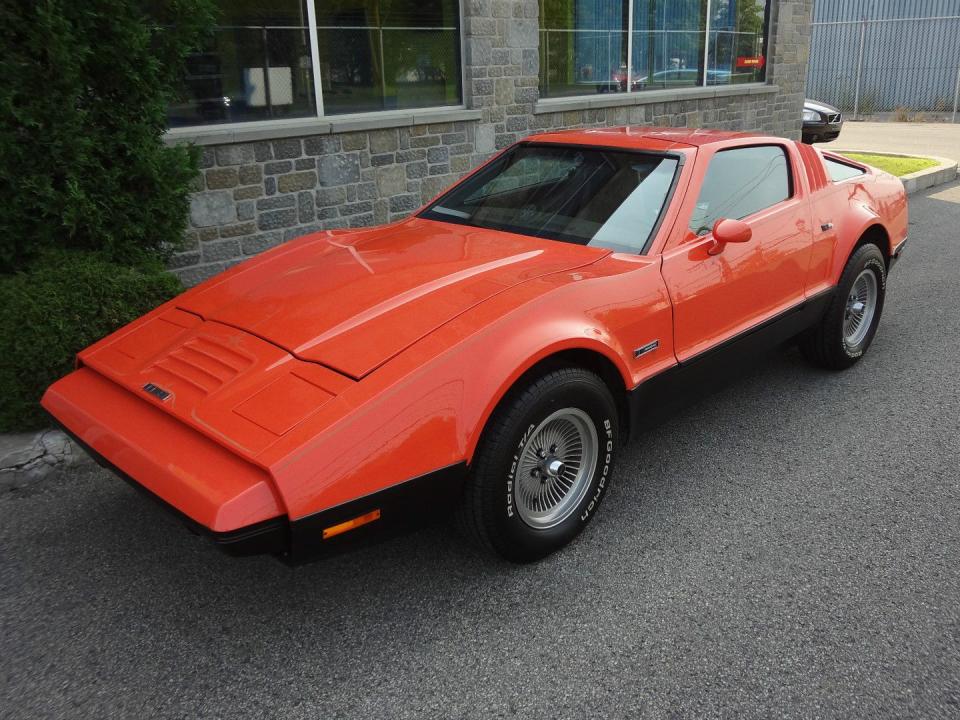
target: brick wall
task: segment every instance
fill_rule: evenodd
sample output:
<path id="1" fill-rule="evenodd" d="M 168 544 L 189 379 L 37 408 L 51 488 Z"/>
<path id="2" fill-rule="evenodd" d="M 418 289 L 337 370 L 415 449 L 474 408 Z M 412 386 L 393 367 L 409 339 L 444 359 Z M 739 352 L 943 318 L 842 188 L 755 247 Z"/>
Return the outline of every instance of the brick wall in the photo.
<path id="1" fill-rule="evenodd" d="M 378 129 L 333 132 L 244 143 L 226 142 L 214 135 L 203 139 L 203 170 L 191 199 L 190 222 L 183 251 L 175 255 L 171 266 L 187 285 L 195 284 L 250 256 L 298 236 L 317 230 L 382 224 L 402 218 L 498 150 L 533 132 L 557 128 L 648 125 L 752 130 L 789 137 L 799 137 L 809 43 L 812 0 L 773 0 L 767 80 L 772 87 L 734 88 L 735 95 L 695 97 L 683 92 L 620 94 L 562 101 L 538 107 L 538 0 L 464 0 L 464 101 L 475 119 L 430 124 L 429 117 L 416 124 Z"/>

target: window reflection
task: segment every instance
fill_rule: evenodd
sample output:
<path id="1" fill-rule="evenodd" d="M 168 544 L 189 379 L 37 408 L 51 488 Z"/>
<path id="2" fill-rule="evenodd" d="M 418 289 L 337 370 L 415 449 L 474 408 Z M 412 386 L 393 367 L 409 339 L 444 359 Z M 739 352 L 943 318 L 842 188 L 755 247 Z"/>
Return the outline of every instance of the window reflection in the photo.
<path id="1" fill-rule="evenodd" d="M 707 0 L 634 0 L 633 65 L 636 80 L 635 89 L 660 89 L 664 88 L 702 85 L 701 69 L 704 50 L 706 12 Z"/>
<path id="2" fill-rule="evenodd" d="M 333 114 L 460 104 L 459 7 L 457 0 L 324 0 L 317 3 L 318 42 L 325 114 Z"/>
<path id="3" fill-rule="evenodd" d="M 187 59 L 187 72 L 181 94 L 169 108 L 170 127 L 316 116 L 317 108 L 308 3 L 314 3 L 317 23 L 317 50 L 324 115 L 461 104 L 459 0 L 218 0 L 219 22 L 209 43 Z"/>
<path id="4" fill-rule="evenodd" d="M 218 26 L 207 46 L 187 58 L 187 71 L 181 95 L 169 108 L 169 125 L 174 126 L 232 122 L 316 115 L 306 4 L 300 0 L 253 0 L 245 2 L 221 2 Z"/>
<path id="5" fill-rule="evenodd" d="M 540 0 L 540 97 L 557 97 L 604 92 L 633 92 L 658 89 L 764 81 L 765 73 L 765 48 L 766 16 L 769 0 Z"/>
<path id="6" fill-rule="evenodd" d="M 708 70 L 707 85 L 717 85 L 763 81 L 765 77 L 765 51 L 764 44 L 767 4 L 766 0 L 713 0 L 709 39 Z"/>
<path id="7" fill-rule="evenodd" d="M 627 82 L 627 44 L 628 6 L 619 0 L 540 0 L 540 57 L 541 95 L 551 97 L 625 91 Z"/>

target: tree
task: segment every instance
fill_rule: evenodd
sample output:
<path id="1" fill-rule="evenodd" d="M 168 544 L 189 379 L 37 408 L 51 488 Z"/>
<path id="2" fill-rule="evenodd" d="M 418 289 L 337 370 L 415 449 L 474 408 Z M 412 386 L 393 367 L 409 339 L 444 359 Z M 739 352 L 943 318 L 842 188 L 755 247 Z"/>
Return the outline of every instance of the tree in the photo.
<path id="1" fill-rule="evenodd" d="M 0 186 L 4 200 L 0 205 L 0 274 L 22 269 L 45 248 L 96 250 L 111 260 L 131 265 L 170 252 L 182 235 L 190 185 L 197 171 L 197 157 L 193 148 L 164 146 L 166 107 L 179 88 L 186 57 L 212 28 L 214 16 L 211 0 L 2 0 L 0 7 L 0 78 Z"/>

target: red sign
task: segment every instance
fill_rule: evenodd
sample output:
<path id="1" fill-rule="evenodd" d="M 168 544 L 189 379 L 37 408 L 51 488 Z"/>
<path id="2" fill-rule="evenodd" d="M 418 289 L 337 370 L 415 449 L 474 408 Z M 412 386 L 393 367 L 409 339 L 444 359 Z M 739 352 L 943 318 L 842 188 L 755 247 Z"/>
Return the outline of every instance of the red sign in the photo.
<path id="1" fill-rule="evenodd" d="M 763 68 L 765 63 L 765 56 L 741 56 L 737 58 L 736 69 L 747 68 Z"/>

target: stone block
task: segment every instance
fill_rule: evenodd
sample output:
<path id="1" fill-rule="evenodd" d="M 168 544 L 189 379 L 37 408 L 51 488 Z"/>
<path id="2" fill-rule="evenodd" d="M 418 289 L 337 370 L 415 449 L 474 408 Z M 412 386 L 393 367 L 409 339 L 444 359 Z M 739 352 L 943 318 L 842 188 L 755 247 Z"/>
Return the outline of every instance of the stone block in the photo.
<path id="1" fill-rule="evenodd" d="M 302 191 L 315 188 L 316 184 L 316 174 L 310 170 L 305 172 L 297 172 L 285 175 L 279 176 L 277 182 L 278 191 L 282 193 Z"/>
<path id="2" fill-rule="evenodd" d="M 304 139 L 304 148 L 307 155 L 315 156 L 324 155 L 340 152 L 341 148 L 341 138 L 338 136 L 313 136 Z"/>
<path id="3" fill-rule="evenodd" d="M 255 216 L 255 203 L 251 200 L 250 200 L 237 203 L 237 219 L 242 221 L 247 220 L 252 220 Z"/>
<path id="4" fill-rule="evenodd" d="M 296 207 L 286 209 L 270 211 L 261 213 L 258 218 L 258 228 L 261 230 L 272 230 L 292 226 L 298 223 L 298 212 Z"/>
<path id="5" fill-rule="evenodd" d="M 227 224 L 236 221 L 236 207 L 231 193 L 227 191 L 217 191 L 195 194 L 190 197 L 190 223 L 196 227 L 209 227 Z"/>
<path id="6" fill-rule="evenodd" d="M 235 189 L 233 195 L 235 200 L 248 200 L 257 198 L 263 195 L 263 189 L 259 186 L 250 186 L 246 187 L 242 187 Z"/>
<path id="7" fill-rule="evenodd" d="M 237 237 L 254 233 L 256 230 L 256 226 L 254 222 L 244 222 L 238 224 L 226 226 L 220 228 L 220 238 L 230 238 Z"/>
<path id="8" fill-rule="evenodd" d="M 212 241 L 203 245 L 201 251 L 202 256 L 201 259 L 203 263 L 208 263 L 228 260 L 236 257 L 241 254 L 240 244 L 238 240 L 234 239 L 222 240 Z"/>
<path id="9" fill-rule="evenodd" d="M 359 161 L 357 153 L 341 154 L 320 157 L 318 164 L 319 185 L 325 186 L 346 185 L 360 181 L 360 172 Z"/>
<path id="10" fill-rule="evenodd" d="M 299 157 L 303 154 L 303 146 L 299 138 L 286 138 L 288 139 L 277 140 L 272 143 L 273 152 L 275 159 L 291 159 Z"/>
<path id="11" fill-rule="evenodd" d="M 516 19 L 506 24 L 506 45 L 511 48 L 528 48 L 533 49 L 538 48 L 539 41 L 538 36 L 538 24 L 536 19 L 530 18 Z"/>
<path id="12" fill-rule="evenodd" d="M 378 169 L 377 179 L 376 183 L 381 197 L 390 197 L 404 192 L 406 188 L 406 171 L 404 166 L 400 165 L 392 165 Z"/>
<path id="13" fill-rule="evenodd" d="M 216 147 L 216 160 L 218 165 L 223 166 L 234 166 L 254 162 L 256 158 L 254 146 L 249 144 L 234 144 L 232 145 L 224 145 Z"/>
<path id="14" fill-rule="evenodd" d="M 280 232 L 266 232 L 242 239 L 242 251 L 244 255 L 250 255 L 259 253 L 276 246 L 282 243 L 283 237 Z"/>
<path id="15" fill-rule="evenodd" d="M 346 194 L 343 187 L 320 188 L 315 192 L 316 204 L 319 206 L 325 206 L 334 205 L 345 202 L 346 198 Z"/>
<path id="16" fill-rule="evenodd" d="M 315 209 L 313 193 L 304 191 L 299 193 L 297 197 L 298 219 L 300 223 L 307 223 L 312 222 L 315 218 Z"/>
<path id="17" fill-rule="evenodd" d="M 493 125 L 479 125 L 476 130 L 476 152 L 483 153 L 492 152 L 495 148 L 495 134 Z"/>
<path id="18" fill-rule="evenodd" d="M 269 162 L 264 165 L 263 171 L 265 175 L 277 175 L 291 172 L 293 169 L 293 163 L 289 160 L 279 160 L 277 161 Z"/>
<path id="19" fill-rule="evenodd" d="M 262 182 L 263 176 L 263 170 L 262 166 L 255 164 L 250 164 L 239 167 L 238 176 L 240 184 L 245 185 L 253 185 Z"/>
<path id="20" fill-rule="evenodd" d="M 392 152 L 398 149 L 398 133 L 396 129 L 380 130 L 369 132 L 369 150 L 372 155 Z"/>
<path id="21" fill-rule="evenodd" d="M 367 148 L 367 134 L 362 132 L 356 133 L 349 133 L 342 136 L 341 141 L 342 149 L 345 151 L 353 151 Z"/>
<path id="22" fill-rule="evenodd" d="M 420 200 L 418 196 L 411 194 L 392 196 L 389 200 L 389 210 L 394 213 L 411 211 L 420 206 Z"/>
<path id="23" fill-rule="evenodd" d="M 213 190 L 232 188 L 239 184 L 238 173 L 235 167 L 227 168 L 214 168 L 206 171 L 206 184 L 208 189 Z"/>
<path id="24" fill-rule="evenodd" d="M 273 210 L 285 208 L 295 207 L 296 203 L 295 195 L 290 194 L 285 195 L 279 195 L 258 200 L 256 206 L 258 211 Z"/>

